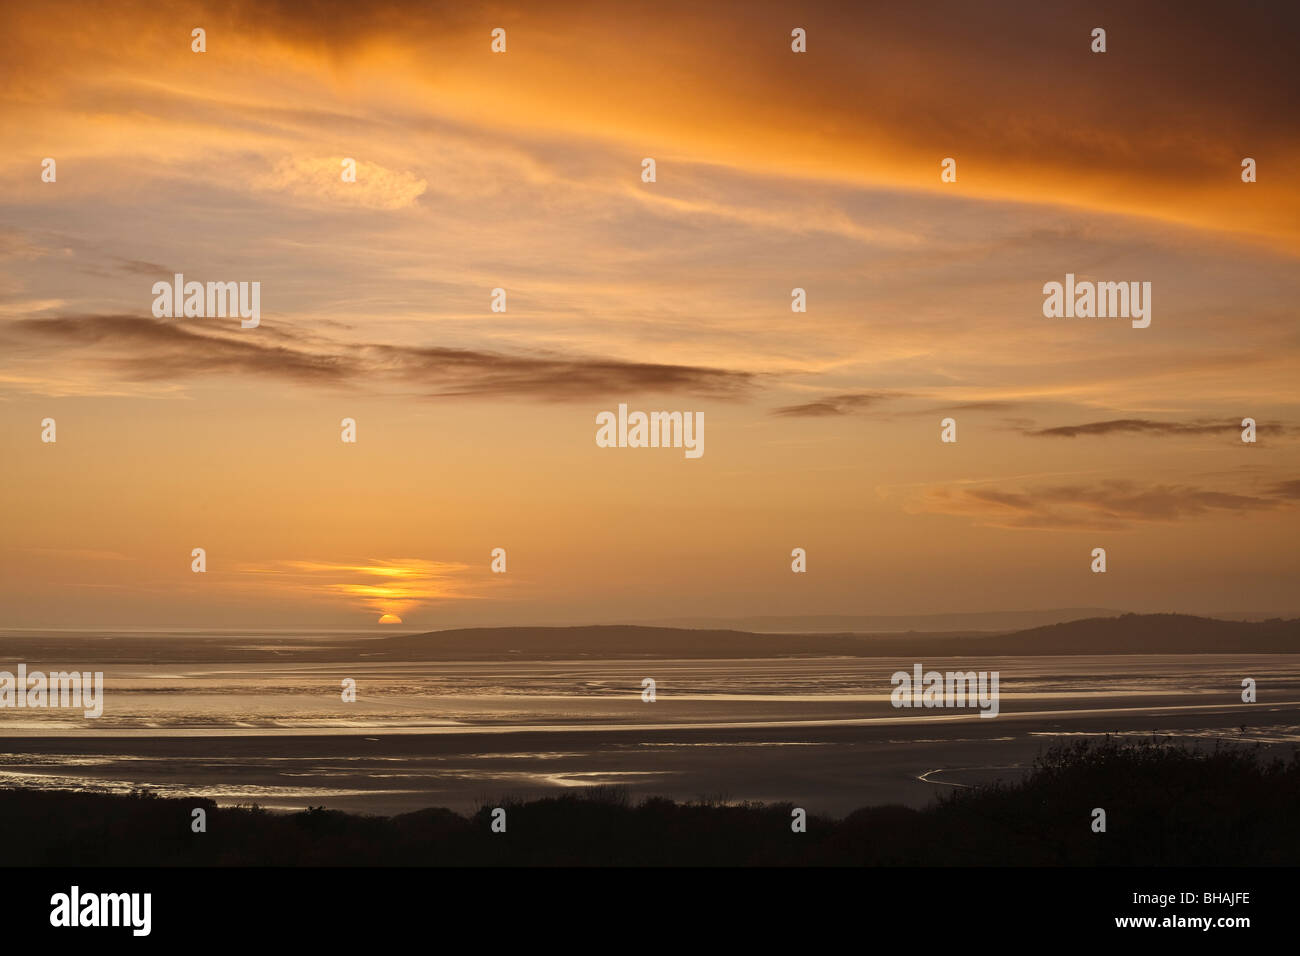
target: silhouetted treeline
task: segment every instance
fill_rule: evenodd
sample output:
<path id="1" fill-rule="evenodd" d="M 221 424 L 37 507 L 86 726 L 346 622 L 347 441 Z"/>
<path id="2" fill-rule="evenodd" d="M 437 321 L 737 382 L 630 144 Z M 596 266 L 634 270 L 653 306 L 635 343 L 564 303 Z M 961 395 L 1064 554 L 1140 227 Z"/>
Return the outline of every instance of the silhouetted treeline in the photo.
<path id="1" fill-rule="evenodd" d="M 371 817 L 318 808 L 296 813 L 275 813 L 256 808 L 219 808 L 209 800 L 21 790 L 0 791 L 0 861 L 7 865 L 292 865 L 580 865 L 584 866 L 731 865 L 1294 865 L 1300 862 L 1300 755 L 1265 759 L 1257 749 L 1230 747 L 1197 751 L 1164 743 L 1123 743 L 1108 739 L 1052 748 L 1020 783 L 951 791 L 927 809 L 881 806 L 861 809 L 840 820 L 809 816 L 805 833 L 792 832 L 792 804 L 679 803 L 658 797 L 634 804 L 623 789 L 598 788 L 541 800 L 488 804 L 470 818 L 439 808 L 391 817 Z M 495 806 L 506 809 L 506 833 L 490 831 Z M 207 832 L 192 832 L 193 809 L 205 809 Z M 1106 832 L 1093 832 L 1096 808 L 1106 811 Z"/>

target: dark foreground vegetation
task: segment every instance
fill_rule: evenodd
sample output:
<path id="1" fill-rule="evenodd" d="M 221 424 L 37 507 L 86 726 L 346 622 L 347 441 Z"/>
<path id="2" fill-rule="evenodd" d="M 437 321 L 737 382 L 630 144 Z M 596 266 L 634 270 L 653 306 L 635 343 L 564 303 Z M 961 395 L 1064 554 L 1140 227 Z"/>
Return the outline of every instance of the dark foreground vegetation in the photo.
<path id="1" fill-rule="evenodd" d="M 1196 751 L 1162 742 L 1124 744 L 1109 740 L 1053 747 L 1021 782 L 952 791 L 924 811 L 889 805 L 861 809 L 840 820 L 810 816 L 804 833 L 791 832 L 792 805 L 681 803 L 655 798 L 635 804 L 619 789 L 599 788 L 553 798 L 487 805 L 468 818 L 442 808 L 389 817 L 362 816 L 319 808 L 297 813 L 273 813 L 255 807 L 219 808 L 209 800 L 69 792 L 0 791 L 0 865 L 295 865 L 943 865 L 1296 865 L 1300 860 L 1300 754 L 1266 760 L 1257 750 L 1236 747 Z M 506 808 L 507 833 L 490 832 L 493 806 Z M 191 832 L 192 811 L 206 809 L 207 832 Z M 1106 833 L 1092 831 L 1094 807 L 1106 810 Z"/>

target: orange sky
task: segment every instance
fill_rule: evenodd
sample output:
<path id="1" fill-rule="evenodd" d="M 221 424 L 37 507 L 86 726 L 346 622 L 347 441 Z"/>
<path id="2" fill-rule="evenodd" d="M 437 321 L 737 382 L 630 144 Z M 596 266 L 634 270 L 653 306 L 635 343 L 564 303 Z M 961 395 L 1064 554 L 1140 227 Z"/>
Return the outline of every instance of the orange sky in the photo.
<path id="1" fill-rule="evenodd" d="M 644 619 L 690 615 L 899 613 L 1063 606 L 1202 611 L 1295 611 L 1297 274 L 1300 233 L 1293 8 L 1279 4 L 1243 17 L 1206 6 L 1011 5 L 995 19 L 966 4 L 823 7 L 655 5 L 328 5 L 306 18 L 289 5 L 53 5 L 12 10 L 0 46 L 0 444 L 4 451 L 0 602 L 8 626 L 355 626 L 392 611 L 414 626 Z M 706 454 L 595 447 L 595 413 L 618 406 L 705 412 Z M 260 281 L 263 319 L 256 330 L 222 318 L 154 319 L 150 286 L 179 272 L 194 280 Z M 1043 317 L 1043 282 L 1078 279 L 1152 282 L 1153 323 Z M 958 443 L 940 444 L 939 419 L 958 419 Z M 1095 546 L 1111 554 L 1107 575 L 1087 571 Z M 1257 445 L 1238 439 L 1243 416 L 1261 423 Z M 790 573 L 794 546 L 808 548 L 809 574 Z M 1092 27 L 1108 29 L 1108 53 L 1089 52 Z M 342 417 L 358 420 L 358 444 L 338 440 Z M 190 573 L 191 548 L 207 548 L 208 573 Z M 489 573 L 492 548 L 507 548 L 508 573 Z M 792 27 L 808 30 L 808 53 L 790 52 Z M 1258 160 L 1259 182 L 1240 182 L 1243 156 Z M 807 289 L 808 313 L 790 312 L 791 288 Z M 957 183 L 940 183 L 939 161 L 957 159 Z M 641 158 L 657 159 L 657 183 L 640 182 Z M 57 419 L 58 443 L 40 442 L 42 418 Z M 341 158 L 357 159 L 357 183 L 339 180 Z M 207 29 L 207 53 L 190 52 L 190 30 Z M 489 32 L 507 29 L 507 53 L 492 54 Z M 494 287 L 508 290 L 507 312 L 488 310 Z M 42 158 L 57 159 L 57 182 L 41 182 Z"/>

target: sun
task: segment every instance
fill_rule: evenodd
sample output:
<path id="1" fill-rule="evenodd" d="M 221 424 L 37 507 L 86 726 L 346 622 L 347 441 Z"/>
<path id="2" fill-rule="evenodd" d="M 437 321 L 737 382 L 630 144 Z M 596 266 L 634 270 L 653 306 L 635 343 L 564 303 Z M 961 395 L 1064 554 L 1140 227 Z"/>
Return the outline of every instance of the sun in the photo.
<path id="1" fill-rule="evenodd" d="M 384 613 L 378 620 L 378 624 L 402 624 L 402 619 L 398 615 L 390 613 Z"/>

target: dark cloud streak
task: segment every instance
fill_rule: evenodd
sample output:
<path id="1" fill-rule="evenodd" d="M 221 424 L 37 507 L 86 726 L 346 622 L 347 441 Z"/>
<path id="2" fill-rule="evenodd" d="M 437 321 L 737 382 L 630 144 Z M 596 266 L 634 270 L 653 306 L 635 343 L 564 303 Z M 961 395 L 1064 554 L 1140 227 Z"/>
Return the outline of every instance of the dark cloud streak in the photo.
<path id="1" fill-rule="evenodd" d="M 1287 482 L 1261 494 L 1226 491 L 1174 484 L 1140 484 L 1125 480 L 1111 480 L 1087 484 L 1048 486 L 1007 490 L 974 487 L 932 488 L 913 503 L 916 511 L 972 517 L 982 524 L 1013 529 L 1122 529 L 1135 522 L 1170 522 L 1219 514 L 1259 512 L 1288 506 L 1286 499 L 1300 497 L 1300 482 Z"/>
<path id="2" fill-rule="evenodd" d="M 605 358 L 548 354 L 512 355 L 472 349 L 366 344 L 316 351 L 290 345 L 261 344 L 253 331 L 232 336 L 196 332 L 199 320 L 188 320 L 192 325 L 127 315 L 103 315 L 18 320 L 0 328 L 0 336 L 10 353 L 64 361 L 85 361 L 123 379 L 136 382 L 172 381 L 212 375 L 251 375 L 320 386 L 357 388 L 384 384 L 413 390 L 428 398 L 489 397 L 527 397 L 549 401 L 565 401 L 635 392 L 681 392 L 720 398 L 739 398 L 753 385 L 753 373 L 693 366 L 629 362 Z"/>
<path id="3" fill-rule="evenodd" d="M 901 396 L 882 393 L 853 393 L 829 397 L 812 402 L 780 407 L 772 410 L 771 414 L 778 416 L 793 417 L 817 417 L 842 416 L 874 406 L 880 403 Z"/>
<path id="4" fill-rule="evenodd" d="M 1113 434 L 1142 434 L 1155 436 L 1192 435 L 1238 432 L 1242 429 L 1241 421 L 1201 420 L 1190 422 L 1167 422 L 1145 419 L 1114 419 L 1077 425 L 1061 426 L 1043 429 L 1025 429 L 1024 434 L 1034 437 L 1062 437 L 1097 436 Z M 1281 434 L 1287 430 L 1284 426 L 1269 424 L 1259 424 L 1256 429 L 1259 434 Z"/>

